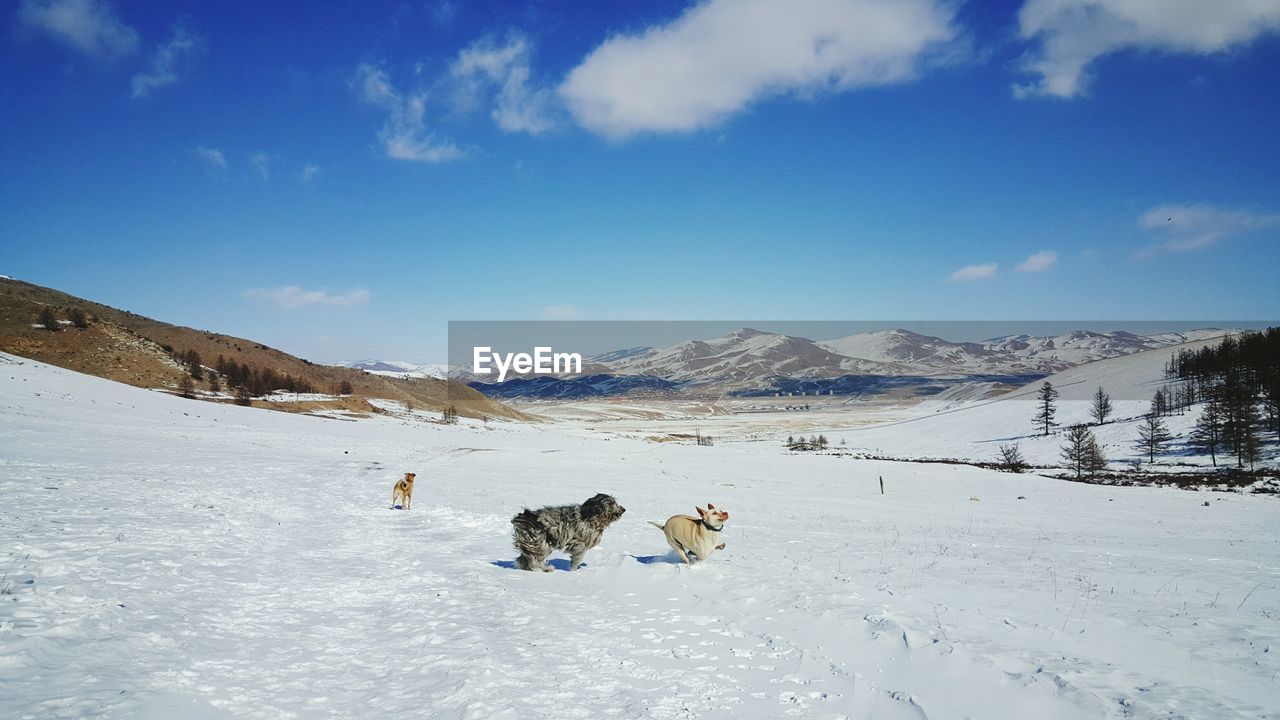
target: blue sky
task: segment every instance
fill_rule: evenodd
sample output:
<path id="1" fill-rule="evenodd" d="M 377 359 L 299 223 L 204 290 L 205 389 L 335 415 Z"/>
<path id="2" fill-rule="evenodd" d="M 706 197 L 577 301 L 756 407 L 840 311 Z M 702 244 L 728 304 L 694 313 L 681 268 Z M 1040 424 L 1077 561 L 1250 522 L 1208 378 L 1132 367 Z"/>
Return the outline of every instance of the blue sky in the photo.
<path id="1" fill-rule="evenodd" d="M 1273 319 L 1280 315 L 1280 132 L 1280 1 L 1131 3 L 1114 0 L 972 2 L 853 0 L 609 3 L 221 3 L 25 0 L 0 5 L 0 272 L 169 321 L 249 337 L 322 362 L 361 357 L 443 359 L 447 320 L 472 319 Z"/>

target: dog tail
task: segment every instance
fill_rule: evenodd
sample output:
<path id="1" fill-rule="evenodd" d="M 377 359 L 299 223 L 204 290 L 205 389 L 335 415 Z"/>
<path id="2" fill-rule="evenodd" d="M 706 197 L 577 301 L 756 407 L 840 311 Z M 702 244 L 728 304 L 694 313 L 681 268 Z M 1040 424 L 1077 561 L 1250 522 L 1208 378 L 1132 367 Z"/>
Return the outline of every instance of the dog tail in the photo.
<path id="1" fill-rule="evenodd" d="M 527 529 L 534 528 L 542 528 L 542 525 L 538 518 L 537 514 L 526 507 L 522 512 L 513 517 L 511 522 L 518 528 L 523 528 Z"/>
<path id="2" fill-rule="evenodd" d="M 646 521 L 650 524 L 659 529 L 664 531 L 665 533 L 665 525 L 652 521 Z"/>

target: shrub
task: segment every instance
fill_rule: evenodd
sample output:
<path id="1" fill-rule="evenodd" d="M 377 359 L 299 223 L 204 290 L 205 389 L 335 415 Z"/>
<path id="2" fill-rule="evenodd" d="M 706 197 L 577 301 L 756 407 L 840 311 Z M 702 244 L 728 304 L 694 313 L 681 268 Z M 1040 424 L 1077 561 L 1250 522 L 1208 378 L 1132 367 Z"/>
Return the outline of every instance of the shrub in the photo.
<path id="1" fill-rule="evenodd" d="M 51 307 L 45 306 L 40 313 L 38 317 L 38 322 L 47 330 L 53 332 L 61 331 L 61 326 L 56 315 Z"/>

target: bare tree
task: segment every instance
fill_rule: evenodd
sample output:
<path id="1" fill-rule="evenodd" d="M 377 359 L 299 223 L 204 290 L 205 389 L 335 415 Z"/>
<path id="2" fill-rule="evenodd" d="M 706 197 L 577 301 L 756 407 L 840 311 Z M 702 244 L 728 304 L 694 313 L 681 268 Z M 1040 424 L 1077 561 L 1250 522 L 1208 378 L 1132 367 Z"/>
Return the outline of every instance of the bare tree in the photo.
<path id="1" fill-rule="evenodd" d="M 1091 409 L 1091 415 L 1099 425 L 1105 424 L 1113 409 L 1109 396 L 1100 386 L 1093 397 L 1093 403 Z"/>
<path id="2" fill-rule="evenodd" d="M 1016 473 L 1022 473 L 1028 466 L 1020 450 L 1020 444 L 1016 443 L 1003 443 L 998 446 L 1000 467 L 1005 471 Z"/>
<path id="3" fill-rule="evenodd" d="M 1089 473 L 1091 478 L 1099 472 L 1106 470 L 1107 464 L 1107 460 L 1101 447 L 1091 432 L 1090 434 L 1086 450 L 1085 466 Z"/>
<path id="4" fill-rule="evenodd" d="M 180 395 L 185 398 L 194 398 L 194 384 L 192 378 L 188 375 L 184 375 L 179 382 Z"/>

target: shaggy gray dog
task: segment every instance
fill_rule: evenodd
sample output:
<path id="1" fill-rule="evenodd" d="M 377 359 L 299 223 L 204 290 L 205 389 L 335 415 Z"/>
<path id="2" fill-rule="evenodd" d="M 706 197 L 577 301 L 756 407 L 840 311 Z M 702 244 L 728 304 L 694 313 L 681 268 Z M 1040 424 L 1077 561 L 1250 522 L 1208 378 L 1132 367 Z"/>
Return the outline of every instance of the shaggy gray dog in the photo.
<path id="1" fill-rule="evenodd" d="M 531 571 L 538 569 L 549 572 L 554 569 L 545 563 L 553 548 L 571 553 L 570 570 L 577 570 L 586 551 L 599 544 L 603 531 L 622 516 L 625 510 L 611 495 L 598 494 L 582 504 L 545 507 L 537 510 L 525 509 L 511 520 L 514 527 L 513 543 L 520 556 L 517 561 L 518 568 Z"/>

